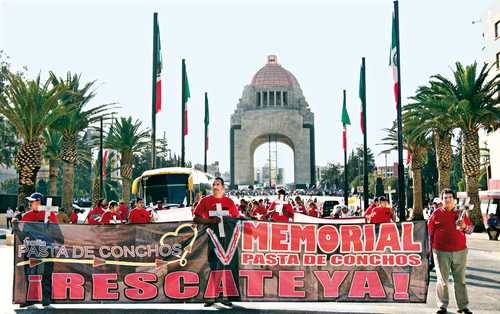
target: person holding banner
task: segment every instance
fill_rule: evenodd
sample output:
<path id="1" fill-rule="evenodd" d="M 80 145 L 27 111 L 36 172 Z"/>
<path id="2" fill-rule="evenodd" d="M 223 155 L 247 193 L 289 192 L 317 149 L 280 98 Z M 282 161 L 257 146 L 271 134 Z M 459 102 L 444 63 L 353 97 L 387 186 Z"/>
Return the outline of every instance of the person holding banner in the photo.
<path id="1" fill-rule="evenodd" d="M 144 207 L 145 204 L 143 199 L 139 197 L 138 197 L 136 201 L 136 207 L 131 211 L 130 212 L 128 218 L 128 222 L 131 224 L 146 224 L 151 222 L 152 217 L 151 212 L 147 211 Z"/>
<path id="2" fill-rule="evenodd" d="M 86 223 L 88 224 L 95 225 L 100 224 L 100 220 L 103 213 L 104 215 L 104 208 L 106 207 L 105 200 L 103 199 L 99 199 L 96 205 L 88 214 L 86 219 Z"/>
<path id="3" fill-rule="evenodd" d="M 241 218 L 240 212 L 231 198 L 225 196 L 224 180 L 220 177 L 216 177 L 212 184 L 212 194 L 201 199 L 194 210 L 194 217 L 193 221 L 198 224 L 208 225 L 207 232 L 212 239 L 209 243 L 208 254 L 208 262 L 212 271 L 229 269 L 234 272 L 233 275 L 236 281 L 236 286 L 240 286 L 237 279 L 239 277 L 238 272 L 239 258 L 232 258 L 228 264 L 222 264 L 217 255 L 217 251 L 227 250 L 230 243 L 230 236 L 235 230 L 229 230 L 229 226 L 234 226 L 234 224 L 224 224 L 224 217 Z M 217 299 L 222 298 L 221 303 L 227 306 L 233 306 L 229 298 L 219 297 Z M 205 307 L 211 306 L 215 303 L 216 299 L 205 299 Z M 235 257 L 239 254 L 235 252 Z"/>
<path id="4" fill-rule="evenodd" d="M 380 206 L 375 207 L 372 211 L 372 213 L 368 216 L 370 223 L 376 224 L 393 222 L 394 217 L 394 213 L 392 208 L 391 208 L 387 199 L 383 196 L 382 195 L 379 199 Z"/>
<path id="5" fill-rule="evenodd" d="M 110 201 L 108 206 L 108 210 L 101 216 L 101 221 L 100 219 L 101 224 L 118 224 L 123 222 L 121 218 L 120 214 L 118 210 L 118 203 L 115 201 Z"/>
<path id="6" fill-rule="evenodd" d="M 294 211 L 293 207 L 285 200 L 286 193 L 284 189 L 280 189 L 278 192 L 278 199 L 271 203 L 268 210 L 268 215 L 271 221 L 276 222 L 288 222 L 293 219 Z"/>
<path id="7" fill-rule="evenodd" d="M 458 307 L 458 313 L 472 314 L 468 307 L 469 301 L 466 286 L 465 274 L 467 259 L 466 233 L 468 234 L 472 233 L 473 226 L 465 210 L 461 211 L 456 208 L 453 190 L 446 188 L 441 193 L 441 197 L 445 205 L 435 210 L 429 219 L 428 224 L 428 232 L 436 270 L 437 282 L 436 286 L 437 304 L 439 308 L 436 313 L 446 313 L 449 302 L 448 285 L 450 270 L 454 280 L 455 299 Z"/>
<path id="8" fill-rule="evenodd" d="M 44 196 L 40 193 L 36 192 L 25 198 L 29 201 L 30 210 L 23 215 L 21 219 L 22 222 L 45 222 L 45 214 L 46 216 L 45 210 L 41 209 L 41 202 Z M 54 212 L 51 211 L 48 215 L 48 221 L 55 224 L 59 224 L 57 218 Z"/>

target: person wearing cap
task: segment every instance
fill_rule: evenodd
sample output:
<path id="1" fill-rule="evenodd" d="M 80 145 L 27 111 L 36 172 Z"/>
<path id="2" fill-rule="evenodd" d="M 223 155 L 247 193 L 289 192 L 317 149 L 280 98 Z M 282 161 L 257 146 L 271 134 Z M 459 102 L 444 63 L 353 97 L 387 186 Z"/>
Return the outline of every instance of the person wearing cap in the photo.
<path id="1" fill-rule="evenodd" d="M 144 207 L 145 204 L 143 199 L 139 197 L 138 197 L 136 201 L 136 206 L 134 209 L 130 211 L 128 218 L 128 222 L 131 224 L 145 224 L 150 223 L 152 218 L 151 213 L 152 212 L 147 211 Z"/>
<path id="2" fill-rule="evenodd" d="M 443 202 L 442 202 L 441 198 L 437 197 L 433 199 L 433 201 L 430 213 L 429 214 L 429 218 L 431 214 L 432 216 L 432 213 L 442 206 Z"/>
<path id="3" fill-rule="evenodd" d="M 45 218 L 46 214 L 45 210 L 41 208 L 41 202 L 44 196 L 40 193 L 36 192 L 25 198 L 29 201 L 29 206 L 30 210 L 23 215 L 21 219 L 22 222 L 45 222 Z M 57 218 L 54 212 L 50 212 L 48 216 L 48 222 L 58 224 Z"/>
<path id="4" fill-rule="evenodd" d="M 107 211 L 105 211 L 101 217 L 100 223 L 103 224 L 117 224 L 122 223 L 121 217 L 119 212 L 118 211 L 118 203 L 115 201 L 110 201 L 108 207 Z"/>
<path id="5" fill-rule="evenodd" d="M 393 222 L 393 220 L 394 214 L 392 209 L 389 205 L 389 203 L 387 199 L 383 196 L 381 196 L 380 198 L 379 196 L 379 201 L 380 205 L 374 208 L 373 208 L 372 212 L 368 217 L 370 223 L 378 224 L 381 223 L 386 223 Z"/>
<path id="6" fill-rule="evenodd" d="M 436 313 L 447 313 L 447 309 L 449 301 L 448 285 L 450 270 L 453 277 L 456 303 L 458 307 L 458 313 L 472 314 L 468 307 L 469 300 L 466 287 L 465 273 L 466 269 L 467 257 L 466 233 L 469 234 L 473 232 L 473 226 L 467 214 L 456 209 L 454 192 L 448 188 L 442 190 L 441 195 L 444 205 L 435 210 L 428 221 L 428 232 L 434 260 L 437 280 L 436 287 L 437 304 L 439 308 Z"/>
<path id="7" fill-rule="evenodd" d="M 293 207 L 285 200 L 286 193 L 284 189 L 280 189 L 278 192 L 278 199 L 271 203 L 268 209 L 268 215 L 271 221 L 276 222 L 288 222 L 293 219 L 294 211 Z"/>

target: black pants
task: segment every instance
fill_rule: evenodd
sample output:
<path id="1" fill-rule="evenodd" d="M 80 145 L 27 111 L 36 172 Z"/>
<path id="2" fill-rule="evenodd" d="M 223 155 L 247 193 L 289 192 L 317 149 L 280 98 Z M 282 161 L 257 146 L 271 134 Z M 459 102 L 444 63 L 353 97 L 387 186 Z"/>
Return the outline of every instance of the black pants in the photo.
<path id="1" fill-rule="evenodd" d="M 7 225 L 7 229 L 13 228 L 12 227 L 12 217 L 7 217 L 6 220 Z"/>
<path id="2" fill-rule="evenodd" d="M 489 240 L 498 240 L 500 232 L 500 229 L 496 227 L 488 227 L 486 230 L 488 234 L 489 238 Z"/>

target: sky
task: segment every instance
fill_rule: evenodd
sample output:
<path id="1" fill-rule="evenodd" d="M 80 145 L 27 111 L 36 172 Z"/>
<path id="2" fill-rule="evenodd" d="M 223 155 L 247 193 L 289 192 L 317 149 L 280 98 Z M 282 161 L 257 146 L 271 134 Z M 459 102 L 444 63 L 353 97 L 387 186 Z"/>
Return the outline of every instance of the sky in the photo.
<path id="1" fill-rule="evenodd" d="M 384 156 L 379 154 L 384 147 L 378 144 L 396 116 L 392 87 L 392 74 L 388 64 L 391 33 L 392 0 L 359 1 L 279 0 L 204 1 L 100 0 L 0 0 L 0 48 L 8 55 L 14 68 L 28 67 L 28 77 L 45 76 L 51 70 L 62 76 L 68 71 L 81 74 L 84 81 L 97 80 L 97 94 L 91 105 L 115 102 L 119 104 L 118 115 L 141 120 L 145 128 L 151 126 L 152 28 L 153 12 L 158 12 L 159 18 L 163 64 L 163 109 L 157 116 L 157 137 L 163 137 L 164 132 L 172 150 L 180 154 L 181 92 L 181 58 L 186 59 L 191 96 L 189 103 L 189 134 L 186 139 L 186 159 L 203 164 L 203 132 L 204 92 L 208 93 L 210 108 L 210 140 L 209 162 L 219 161 L 222 171 L 229 171 L 229 138 L 230 116 L 234 111 L 245 86 L 265 63 L 267 55 L 276 54 L 281 65 L 295 75 L 315 116 L 316 165 L 323 166 L 330 162 L 340 163 L 343 159 L 341 131 L 342 90 L 347 89 L 347 105 L 352 124 L 348 130 L 349 150 L 362 143 L 362 135 L 359 125 L 360 102 L 358 96 L 359 70 L 362 56 L 366 58 L 367 78 L 367 117 L 368 145 L 375 154 L 377 165 L 384 165 Z M 403 102 L 412 96 L 417 87 L 427 83 L 431 75 L 439 73 L 449 76 L 456 60 L 466 64 L 484 61 L 481 19 L 494 0 L 461 0 L 419 1 L 401 0 L 400 9 L 401 80 Z M 285 168 L 285 181 L 293 181 L 293 151 L 284 145 L 278 145 L 278 165 Z M 268 155 L 267 144 L 256 149 L 255 167 L 263 166 Z M 398 159 L 395 153 L 387 157 L 389 164 Z"/>

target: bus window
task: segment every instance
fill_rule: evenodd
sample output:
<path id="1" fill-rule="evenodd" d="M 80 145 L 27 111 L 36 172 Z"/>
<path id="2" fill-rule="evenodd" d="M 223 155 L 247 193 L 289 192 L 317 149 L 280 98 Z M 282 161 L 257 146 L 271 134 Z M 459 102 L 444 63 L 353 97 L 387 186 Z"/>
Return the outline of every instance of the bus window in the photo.
<path id="1" fill-rule="evenodd" d="M 176 204 L 178 205 L 187 203 L 189 199 L 187 185 L 188 174 L 166 174 L 164 175 L 157 175 L 143 178 L 142 183 L 143 194 L 146 204 L 155 203 L 160 200 L 165 204 Z"/>

